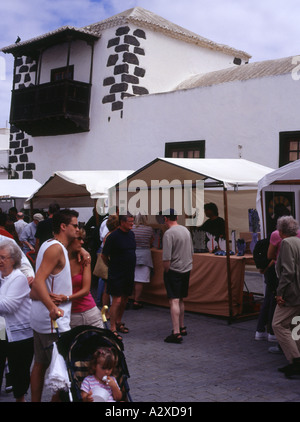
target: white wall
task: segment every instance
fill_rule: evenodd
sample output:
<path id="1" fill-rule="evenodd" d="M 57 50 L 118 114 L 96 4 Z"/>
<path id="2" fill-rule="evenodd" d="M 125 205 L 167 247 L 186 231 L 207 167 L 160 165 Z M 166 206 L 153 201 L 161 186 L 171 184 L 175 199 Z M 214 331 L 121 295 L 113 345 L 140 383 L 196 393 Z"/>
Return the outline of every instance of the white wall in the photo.
<path id="1" fill-rule="evenodd" d="M 300 107 L 300 81 L 294 81 L 290 75 L 275 76 L 241 82 L 232 82 L 215 86 L 155 95 L 126 99 L 123 118 L 124 122 L 134 119 L 140 123 L 131 134 L 130 141 L 133 149 L 141 154 L 135 154 L 135 160 L 140 162 L 143 155 L 147 156 L 145 162 L 150 161 L 147 154 L 138 147 L 142 144 L 153 156 L 163 155 L 162 144 L 166 142 L 201 140 L 206 140 L 206 158 L 239 158 L 239 152 L 238 146 L 242 145 L 242 158 L 253 161 L 276 169 L 279 164 L 279 131 L 295 131 L 300 129 L 298 114 Z"/>
<path id="2" fill-rule="evenodd" d="M 152 117 L 159 120 L 150 122 L 150 127 L 144 132 L 143 127 L 149 127 L 148 114 L 139 109 L 137 119 L 135 105 L 132 113 L 127 111 L 127 104 L 125 100 L 124 118 L 121 118 L 121 112 L 111 111 L 111 104 L 102 104 L 103 97 L 109 93 L 109 87 L 103 85 L 103 80 L 108 77 L 114 76 L 117 83 L 121 82 L 121 75 L 113 75 L 114 66 L 107 67 L 107 62 L 110 55 L 115 53 L 114 47 L 108 48 L 108 41 L 116 37 L 116 27 L 105 30 L 100 38 L 95 44 L 92 89 L 90 112 L 90 132 L 77 134 L 47 137 L 36 137 L 30 139 L 30 145 L 33 145 L 33 151 L 30 155 L 30 161 L 36 163 L 34 178 L 43 183 L 49 178 L 54 171 L 63 170 L 73 170 L 122 169 L 137 168 L 144 163 L 146 157 L 151 159 L 164 154 L 164 143 L 174 136 L 169 132 L 173 123 L 167 124 L 166 128 L 160 116 L 160 109 L 165 107 L 164 102 L 164 97 L 159 97 L 158 113 Z M 145 56 L 139 55 L 140 67 L 146 70 L 145 78 L 140 78 L 140 85 L 146 88 L 151 92 L 158 92 L 172 89 L 184 80 L 194 74 L 227 67 L 233 65 L 233 57 L 188 43 L 174 39 L 148 29 L 144 29 L 147 39 L 139 38 L 141 48 L 145 49 Z M 85 42 L 77 41 L 72 44 L 70 64 L 74 64 L 75 73 L 73 79 L 85 81 L 89 76 L 90 54 L 90 48 Z M 43 55 L 41 77 L 41 83 L 50 82 L 50 72 L 53 68 L 66 66 L 67 44 L 48 49 Z M 166 120 L 172 120 L 173 113 L 171 106 Z M 130 74 L 133 74 L 135 65 L 130 65 Z M 138 27 L 131 26 L 130 35 Z M 118 64 L 122 63 L 121 52 Z M 151 95 L 150 104 L 154 100 Z M 139 103 L 134 103 L 139 108 Z M 167 110 L 161 110 L 164 114 Z M 150 140 L 151 144 L 146 144 Z"/>
<path id="3" fill-rule="evenodd" d="M 104 112 L 97 118 L 95 98 L 91 115 L 91 131 L 87 133 L 65 136 L 34 138 L 35 143 L 33 155 L 37 163 L 37 180 L 44 181 L 54 170 L 121 169 L 137 169 L 159 156 L 164 156 L 165 142 L 206 140 L 206 158 L 238 158 L 240 150 L 237 146 L 242 145 L 242 158 L 275 168 L 279 165 L 279 131 L 295 131 L 300 129 L 298 114 L 300 107 L 299 82 L 294 80 L 288 75 L 249 80 L 244 82 L 235 82 L 203 88 L 129 98 L 124 101 L 123 118 L 117 113 L 108 120 L 108 115 Z"/>

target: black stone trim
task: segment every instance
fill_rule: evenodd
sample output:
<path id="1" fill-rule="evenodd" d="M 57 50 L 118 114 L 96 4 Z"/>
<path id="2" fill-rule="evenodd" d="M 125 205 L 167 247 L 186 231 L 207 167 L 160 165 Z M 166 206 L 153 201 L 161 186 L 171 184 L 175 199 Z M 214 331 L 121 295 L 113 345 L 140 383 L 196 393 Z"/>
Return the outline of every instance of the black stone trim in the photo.
<path id="1" fill-rule="evenodd" d="M 113 77 L 108 77 L 106 78 L 105 78 L 103 82 L 103 86 L 107 86 L 111 85 L 115 83 L 115 78 Z"/>
<path id="2" fill-rule="evenodd" d="M 32 171 L 24 171 L 23 174 L 23 179 L 31 179 L 33 178 L 33 174 Z"/>
<path id="3" fill-rule="evenodd" d="M 137 29 L 133 32 L 133 36 L 134 35 L 137 37 L 141 38 L 146 39 L 146 34 L 143 30 L 139 29 Z"/>
<path id="4" fill-rule="evenodd" d="M 115 52 L 120 52 L 129 51 L 129 44 L 123 44 L 121 45 L 120 45 L 115 48 Z"/>
<path id="5" fill-rule="evenodd" d="M 18 141 L 11 141 L 10 144 L 10 148 L 12 149 L 21 147 L 20 146 L 20 142 Z"/>
<path id="6" fill-rule="evenodd" d="M 135 47 L 134 48 L 134 53 L 137 54 L 141 55 L 145 55 L 145 50 L 143 48 Z"/>
<path id="7" fill-rule="evenodd" d="M 20 162 L 23 163 L 30 161 L 28 159 L 28 155 L 26 154 L 24 154 L 20 156 Z"/>
<path id="8" fill-rule="evenodd" d="M 14 78 L 14 83 L 20 83 L 22 76 L 21 74 L 16 74 Z"/>
<path id="9" fill-rule="evenodd" d="M 123 65 L 119 65 L 115 66 L 114 71 L 114 75 L 122 74 L 125 73 L 129 73 L 129 65 L 127 64 L 121 64 Z"/>
<path id="10" fill-rule="evenodd" d="M 112 111 L 122 110 L 123 108 L 123 102 L 121 101 L 116 101 L 118 102 L 114 102 L 112 105 Z"/>
<path id="11" fill-rule="evenodd" d="M 107 66 L 108 67 L 113 66 L 117 63 L 119 55 L 118 57 L 118 54 L 115 55 L 110 55 L 108 59 Z"/>
<path id="12" fill-rule="evenodd" d="M 116 30 L 116 36 L 119 36 L 128 34 L 130 32 L 130 28 L 127 26 L 123 27 L 121 27 Z"/>
<path id="13" fill-rule="evenodd" d="M 108 42 L 107 48 L 108 48 L 118 45 L 120 41 L 120 38 L 118 37 L 116 38 L 110 39 Z"/>
<path id="14" fill-rule="evenodd" d="M 142 68 L 138 67 L 135 67 L 134 74 L 135 75 L 139 77 L 144 77 L 146 72 L 146 70 Z"/>
<path id="15" fill-rule="evenodd" d="M 128 90 L 128 84 L 126 83 L 118 83 L 120 84 L 116 84 L 111 87 L 110 92 L 111 93 L 118 93 L 123 92 Z"/>
<path id="16" fill-rule="evenodd" d="M 127 74 L 122 74 L 121 80 L 123 81 L 121 82 L 125 82 L 133 84 L 139 84 L 139 78 L 135 76 Z"/>
<path id="17" fill-rule="evenodd" d="M 27 73 L 29 71 L 29 67 L 26 65 L 22 65 L 19 69 L 19 73 Z"/>
<path id="18" fill-rule="evenodd" d="M 123 62 L 132 64 L 139 65 L 139 61 L 138 57 L 134 54 L 133 53 L 125 52 L 123 55 Z"/>
<path id="19" fill-rule="evenodd" d="M 111 94 L 113 95 L 107 95 L 102 99 L 102 103 L 104 104 L 106 103 L 110 103 L 115 101 L 115 94 Z"/>
<path id="20" fill-rule="evenodd" d="M 19 132 L 21 133 L 17 133 L 16 138 L 16 140 L 20 140 L 25 138 L 24 132 Z"/>
<path id="21" fill-rule="evenodd" d="M 25 140 L 22 140 L 21 146 L 23 147 L 27 147 L 29 143 L 28 139 L 23 139 Z"/>
<path id="22" fill-rule="evenodd" d="M 138 86 L 134 86 L 132 87 L 133 89 L 133 93 L 137 95 L 144 95 L 149 94 L 149 92 L 146 88 Z"/>
<path id="23" fill-rule="evenodd" d="M 17 57 L 19 58 L 16 58 L 15 62 L 15 66 L 18 67 L 22 65 L 23 63 L 23 58 L 21 57 Z"/>
<path id="24" fill-rule="evenodd" d="M 36 165 L 33 163 L 27 163 L 26 166 L 26 170 L 35 170 L 36 169 Z"/>
<path id="25" fill-rule="evenodd" d="M 140 43 L 136 37 L 130 35 L 126 35 L 124 38 L 124 42 L 127 44 L 133 45 L 136 46 L 140 47 Z"/>
<path id="26" fill-rule="evenodd" d="M 141 29 L 137 29 L 133 31 L 133 35 L 130 34 L 130 27 L 126 25 L 117 28 L 115 33 L 116 37 L 109 40 L 107 46 L 109 48 L 114 46 L 114 52 L 117 54 L 112 54 L 108 57 L 107 66 L 108 67 L 114 66 L 113 76 L 121 75 L 121 80 L 112 76 L 106 77 L 103 81 L 103 86 L 110 86 L 109 94 L 104 96 L 102 100 L 102 104 L 111 103 L 111 111 L 121 110 L 121 114 L 122 116 L 123 102 L 124 98 L 133 96 L 149 94 L 149 91 L 144 87 L 139 86 L 140 82 L 139 78 L 145 76 L 146 70 L 140 67 L 140 59 L 146 55 L 145 49 L 141 47 L 140 40 L 142 39 L 146 39 L 146 33 Z M 119 94 L 120 101 L 116 99 L 117 94 Z M 118 53 L 123 54 L 120 57 Z M 119 63 L 122 59 L 122 64 Z"/>

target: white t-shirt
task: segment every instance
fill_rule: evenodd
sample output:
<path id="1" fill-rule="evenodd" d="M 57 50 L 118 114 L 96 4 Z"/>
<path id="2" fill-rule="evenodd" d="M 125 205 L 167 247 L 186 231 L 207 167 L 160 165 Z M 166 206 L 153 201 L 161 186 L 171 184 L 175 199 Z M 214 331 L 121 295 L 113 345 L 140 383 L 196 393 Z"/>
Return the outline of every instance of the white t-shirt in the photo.
<path id="1" fill-rule="evenodd" d="M 57 274 L 53 275 L 51 274 L 46 280 L 46 285 L 50 293 L 61 294 L 68 296 L 72 294 L 72 283 L 70 265 L 67 251 L 65 247 L 59 242 L 57 240 L 51 239 L 42 244 L 39 250 L 36 262 L 36 272 L 41 264 L 45 252 L 51 245 L 58 244 L 61 246 L 65 256 L 66 263 L 63 269 Z M 56 333 L 49 315 L 49 311 L 45 305 L 40 301 L 32 300 L 31 319 L 31 326 L 36 332 L 45 334 L 52 333 Z M 57 319 L 58 328 L 60 332 L 70 331 L 71 302 L 64 302 L 59 306 L 64 312 L 64 316 Z"/>

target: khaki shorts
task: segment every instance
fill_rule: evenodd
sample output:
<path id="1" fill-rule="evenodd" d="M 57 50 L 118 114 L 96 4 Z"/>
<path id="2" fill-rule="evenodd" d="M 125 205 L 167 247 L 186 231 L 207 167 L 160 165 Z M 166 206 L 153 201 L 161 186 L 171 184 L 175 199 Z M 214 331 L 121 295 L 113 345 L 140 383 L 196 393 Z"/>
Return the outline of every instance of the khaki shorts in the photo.
<path id="1" fill-rule="evenodd" d="M 42 364 L 47 367 L 50 365 L 52 356 L 53 347 L 53 343 L 57 341 L 58 339 L 58 335 L 57 333 L 45 334 L 39 333 L 35 331 L 33 331 L 34 337 L 34 348 L 35 362 Z"/>
<path id="2" fill-rule="evenodd" d="M 97 306 L 96 306 L 91 309 L 81 313 L 72 313 L 71 316 L 71 320 L 70 324 L 71 328 L 78 327 L 76 326 L 83 325 L 87 325 L 94 326 L 100 328 L 104 328 L 104 324 L 103 322 L 101 313 Z"/>

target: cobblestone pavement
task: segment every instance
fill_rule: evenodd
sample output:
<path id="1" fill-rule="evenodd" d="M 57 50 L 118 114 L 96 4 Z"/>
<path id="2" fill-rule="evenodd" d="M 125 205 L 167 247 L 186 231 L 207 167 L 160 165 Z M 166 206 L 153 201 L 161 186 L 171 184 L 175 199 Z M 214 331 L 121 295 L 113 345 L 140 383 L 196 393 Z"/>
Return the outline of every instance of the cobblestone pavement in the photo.
<path id="1" fill-rule="evenodd" d="M 162 341 L 171 331 L 169 309 L 146 304 L 142 310 L 126 310 L 124 319 L 131 332 L 123 335 L 125 354 L 130 376 L 129 380 L 130 392 L 133 402 L 159 403 L 164 402 L 172 403 L 219 402 L 300 402 L 300 379 L 288 379 L 276 369 L 287 364 L 283 354 L 270 354 L 267 349 L 275 344 L 264 341 L 255 341 L 254 337 L 257 319 L 243 320 L 229 324 L 227 320 L 193 313 L 186 313 L 185 324 L 189 333 L 184 339 L 182 344 L 169 344 Z M 12 394 L 5 394 L 2 387 L 0 402 L 14 401 Z M 50 400 L 51 393 L 45 389 L 43 398 L 45 402 Z"/>

